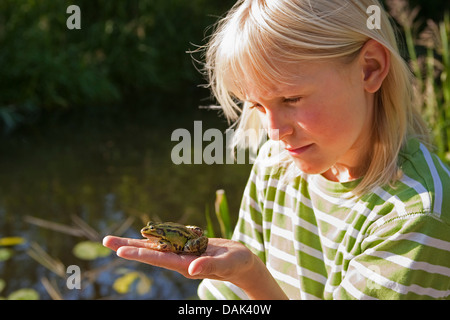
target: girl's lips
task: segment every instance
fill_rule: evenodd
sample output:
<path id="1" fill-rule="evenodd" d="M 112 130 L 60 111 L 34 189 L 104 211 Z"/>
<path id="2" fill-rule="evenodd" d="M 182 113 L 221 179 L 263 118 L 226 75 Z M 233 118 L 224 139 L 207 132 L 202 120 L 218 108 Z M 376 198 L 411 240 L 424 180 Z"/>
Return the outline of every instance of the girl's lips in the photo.
<path id="1" fill-rule="evenodd" d="M 292 156 L 296 156 L 300 155 L 308 150 L 313 144 L 311 144 L 298 148 L 294 149 L 290 148 L 286 148 L 286 149 Z"/>

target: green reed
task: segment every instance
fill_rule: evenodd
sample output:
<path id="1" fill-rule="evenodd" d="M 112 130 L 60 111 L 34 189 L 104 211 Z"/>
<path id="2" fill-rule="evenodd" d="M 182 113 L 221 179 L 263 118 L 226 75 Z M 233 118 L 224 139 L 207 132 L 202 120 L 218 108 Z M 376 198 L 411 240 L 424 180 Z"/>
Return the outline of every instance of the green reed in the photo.
<path id="1" fill-rule="evenodd" d="M 220 237 L 230 239 L 232 235 L 233 231 L 231 224 L 230 214 L 228 206 L 228 202 L 224 190 L 221 189 L 216 191 L 215 207 L 215 211 L 216 217 L 220 227 Z M 205 214 L 207 225 L 206 231 L 208 237 L 216 237 L 214 230 L 213 223 L 210 214 L 209 208 L 207 205 L 205 208 Z"/>

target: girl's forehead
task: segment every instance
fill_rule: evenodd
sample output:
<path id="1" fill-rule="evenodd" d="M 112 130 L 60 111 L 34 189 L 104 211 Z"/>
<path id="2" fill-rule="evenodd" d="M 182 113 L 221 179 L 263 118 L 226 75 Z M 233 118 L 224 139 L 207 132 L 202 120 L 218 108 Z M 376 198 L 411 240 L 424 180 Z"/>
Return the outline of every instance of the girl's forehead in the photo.
<path id="1" fill-rule="evenodd" d="M 243 77 L 239 80 L 240 86 L 239 85 L 240 96 L 237 96 L 246 101 L 257 101 L 262 98 L 270 100 L 270 99 L 282 97 L 293 97 L 299 94 L 305 88 L 307 88 L 320 81 L 321 78 L 326 78 L 334 68 L 326 61 L 320 62 L 299 62 L 290 66 L 284 70 L 280 67 L 279 77 L 269 77 L 265 74 L 251 73 L 252 76 L 247 76 Z"/>
<path id="2" fill-rule="evenodd" d="M 272 83 L 274 84 L 269 84 L 263 87 L 258 86 L 253 84 L 248 85 L 245 92 L 245 101 L 257 101 L 263 98 L 267 100 L 271 100 L 280 97 L 287 97 L 292 96 L 298 94 L 298 90 L 300 86 L 300 83 L 296 84 L 294 83 L 290 84 L 282 83 Z"/>

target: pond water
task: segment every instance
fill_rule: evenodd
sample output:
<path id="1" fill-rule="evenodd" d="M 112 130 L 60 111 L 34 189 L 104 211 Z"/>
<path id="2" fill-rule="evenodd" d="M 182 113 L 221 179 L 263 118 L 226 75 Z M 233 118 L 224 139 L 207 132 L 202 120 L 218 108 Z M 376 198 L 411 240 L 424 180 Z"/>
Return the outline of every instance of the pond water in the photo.
<path id="1" fill-rule="evenodd" d="M 195 299 L 198 281 L 186 279 L 177 273 L 119 258 L 112 252 L 103 252 L 99 257 L 87 260 L 74 254 L 74 249 L 79 243 L 89 240 L 98 243 L 107 233 L 140 238 L 139 230 L 149 220 L 172 221 L 206 226 L 205 207 L 213 208 L 216 189 L 224 189 L 227 195 L 233 224 L 236 220 L 239 205 L 251 165 L 205 165 L 174 165 L 171 160 L 171 150 L 178 143 L 171 140 L 171 133 L 177 128 L 185 128 L 192 133 L 194 120 L 202 121 L 204 130 L 214 127 L 224 131 L 228 124 L 211 111 L 199 110 L 189 115 L 163 115 L 151 110 L 145 112 L 135 108 L 126 112 L 105 112 L 108 116 L 91 115 L 88 111 L 62 116 L 56 120 L 0 138 L 0 296 L 6 299 L 21 289 L 32 289 L 40 299 Z M 76 265 L 81 272 L 81 289 L 67 287 L 68 280 L 72 273 L 66 273 L 69 265 Z M 9 237 L 19 237 L 18 243 L 14 245 L 1 242 Z"/>

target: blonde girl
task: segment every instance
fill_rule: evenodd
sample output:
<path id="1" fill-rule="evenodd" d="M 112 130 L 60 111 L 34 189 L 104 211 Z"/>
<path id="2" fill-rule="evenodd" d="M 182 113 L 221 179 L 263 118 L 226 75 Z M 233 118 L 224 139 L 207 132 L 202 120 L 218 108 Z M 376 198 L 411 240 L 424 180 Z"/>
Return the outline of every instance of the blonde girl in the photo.
<path id="1" fill-rule="evenodd" d="M 428 131 L 417 110 L 409 68 L 399 54 L 395 35 L 387 14 L 377 0 L 240 0 L 219 23 L 206 49 L 206 69 L 212 91 L 227 116 L 242 131 L 265 128 L 270 140 L 262 146 L 246 187 L 233 240 L 211 239 L 206 253 L 197 258 L 153 251 L 146 248 L 144 241 L 111 237 L 105 238 L 104 244 L 117 251 L 119 256 L 175 270 L 190 278 L 206 278 L 199 287 L 200 298 L 209 299 L 450 299 L 450 170 L 428 147 Z M 379 19 L 379 24 L 367 23 L 370 18 Z M 236 146 L 245 142 L 237 136 Z M 252 143 L 257 148 L 259 140 L 255 139 Z"/>

